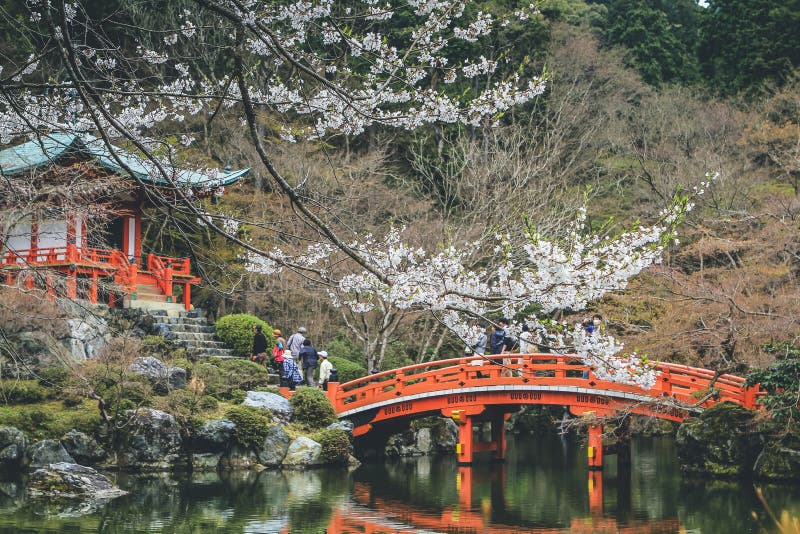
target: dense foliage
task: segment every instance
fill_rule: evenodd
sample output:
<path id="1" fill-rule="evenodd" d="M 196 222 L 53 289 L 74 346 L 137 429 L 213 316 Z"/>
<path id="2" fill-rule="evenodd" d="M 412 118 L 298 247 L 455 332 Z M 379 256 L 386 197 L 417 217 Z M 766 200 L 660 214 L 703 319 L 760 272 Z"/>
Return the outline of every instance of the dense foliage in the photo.
<path id="1" fill-rule="evenodd" d="M 794 425 L 798 424 L 800 413 L 798 398 L 800 394 L 800 347 L 788 344 L 768 345 L 764 350 L 775 356 L 775 361 L 770 367 L 753 371 L 747 377 L 748 385 L 760 384 L 769 394 L 760 401 L 770 412 L 775 420 Z"/>
<path id="2" fill-rule="evenodd" d="M 309 429 L 319 429 L 337 421 L 336 414 L 330 402 L 325 393 L 320 389 L 308 387 L 299 387 L 292 396 L 290 401 L 294 409 L 294 419 L 303 426 Z"/>
<path id="3" fill-rule="evenodd" d="M 272 336 L 273 327 L 257 317 L 247 314 L 230 314 L 222 317 L 218 319 L 215 325 L 215 330 L 217 337 L 229 347 L 233 349 L 238 356 L 245 358 L 250 356 L 254 336 L 253 329 L 257 326 L 261 326 L 268 343 L 268 348 L 271 349 L 274 345 L 274 339 Z"/>
<path id="4" fill-rule="evenodd" d="M 225 417 L 236 425 L 233 431 L 233 436 L 239 444 L 245 447 L 261 447 L 267 435 L 269 429 L 272 424 L 272 414 L 268 410 L 247 406 L 240 405 L 232 407 L 225 413 Z"/>
<path id="5" fill-rule="evenodd" d="M 346 382 L 368 375 L 367 370 L 362 366 L 345 358 L 329 356 L 329 360 L 335 369 L 337 369 L 339 378 L 339 382 Z"/>
<path id="6" fill-rule="evenodd" d="M 322 446 L 322 451 L 321 458 L 324 462 L 332 464 L 346 464 L 352 449 L 348 435 L 343 429 L 333 428 L 319 431 L 311 437 Z"/>

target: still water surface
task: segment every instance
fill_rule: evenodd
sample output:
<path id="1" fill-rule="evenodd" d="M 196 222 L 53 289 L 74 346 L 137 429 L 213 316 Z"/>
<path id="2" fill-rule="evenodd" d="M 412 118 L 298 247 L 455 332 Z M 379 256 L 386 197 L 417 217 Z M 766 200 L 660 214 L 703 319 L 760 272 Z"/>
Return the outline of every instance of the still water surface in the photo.
<path id="1" fill-rule="evenodd" d="M 736 533 L 775 531 L 773 522 L 753 520 L 752 512 L 764 513 L 751 482 L 714 482 L 680 477 L 672 438 L 639 438 L 634 441 L 631 468 L 618 468 L 613 458 L 608 456 L 605 471 L 592 477 L 587 471 L 584 448 L 555 436 L 537 437 L 510 437 L 506 464 L 490 464 L 488 458 L 477 454 L 474 468 L 459 468 L 452 457 L 407 459 L 363 466 L 349 473 L 341 468 L 299 472 L 269 472 L 220 475 L 200 474 L 189 476 L 116 477 L 119 485 L 132 493 L 97 508 L 56 506 L 24 499 L 18 486 L 0 482 L 0 533 L 141 532 L 192 533 L 300 533 L 371 533 L 388 532 L 503 533 L 519 532 Z M 773 510 L 800 515 L 800 486 L 764 486 L 764 493 Z"/>

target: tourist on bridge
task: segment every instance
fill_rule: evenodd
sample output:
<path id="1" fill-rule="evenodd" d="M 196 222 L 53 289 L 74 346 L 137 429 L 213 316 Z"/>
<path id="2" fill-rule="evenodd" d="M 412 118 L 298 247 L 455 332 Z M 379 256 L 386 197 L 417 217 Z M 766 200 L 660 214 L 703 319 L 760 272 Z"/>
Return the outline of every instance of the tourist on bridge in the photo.
<path id="1" fill-rule="evenodd" d="M 291 353 L 292 357 L 296 362 L 300 363 L 300 351 L 306 338 L 305 335 L 307 331 L 305 327 L 299 327 L 296 333 L 292 334 L 288 340 L 286 345 L 286 349 Z"/>
<path id="2" fill-rule="evenodd" d="M 320 366 L 319 377 L 319 381 L 320 385 L 323 390 L 327 391 L 328 381 L 330 380 L 333 367 L 332 363 L 328 359 L 328 355 L 326 351 L 319 351 L 318 354 L 321 360 Z"/>
<path id="3" fill-rule="evenodd" d="M 263 332 L 263 327 L 260 325 L 256 325 L 253 329 L 254 334 L 250 360 L 261 365 L 265 365 L 266 367 L 268 342 Z"/>
<path id="4" fill-rule="evenodd" d="M 504 350 L 506 335 L 505 329 L 508 324 L 508 320 L 504 318 L 498 319 L 498 326 L 493 326 L 493 331 L 489 340 L 489 355 L 496 355 L 501 354 Z"/>
<path id="5" fill-rule="evenodd" d="M 476 343 L 471 347 L 472 351 L 475 355 L 483 355 L 486 353 L 486 349 L 488 340 L 486 333 L 486 328 L 482 326 L 479 326 L 479 334 Z"/>
<path id="6" fill-rule="evenodd" d="M 526 323 L 522 327 L 522 331 L 519 337 L 519 350 L 520 354 L 529 354 L 533 352 L 534 345 L 532 335 L 529 327 Z"/>
<path id="7" fill-rule="evenodd" d="M 294 391 L 297 385 L 301 384 L 303 380 L 298 368 L 297 364 L 293 358 L 289 357 L 284 357 L 283 365 L 284 367 L 284 381 L 286 382 L 286 386 L 292 391 Z"/>
<path id="8" fill-rule="evenodd" d="M 299 352 L 300 361 L 307 385 L 311 387 L 315 387 L 314 373 L 318 364 L 319 356 L 316 350 L 313 346 L 311 340 L 306 338 L 303 342 L 303 346 Z"/>
<path id="9" fill-rule="evenodd" d="M 284 367 L 283 363 L 284 359 L 284 355 L 286 351 L 285 347 L 286 343 L 283 337 L 281 337 L 281 331 L 276 328 L 273 332 L 273 336 L 275 339 L 276 344 L 273 349 L 272 358 L 272 363 L 278 374 L 281 387 L 286 387 L 284 376 Z"/>

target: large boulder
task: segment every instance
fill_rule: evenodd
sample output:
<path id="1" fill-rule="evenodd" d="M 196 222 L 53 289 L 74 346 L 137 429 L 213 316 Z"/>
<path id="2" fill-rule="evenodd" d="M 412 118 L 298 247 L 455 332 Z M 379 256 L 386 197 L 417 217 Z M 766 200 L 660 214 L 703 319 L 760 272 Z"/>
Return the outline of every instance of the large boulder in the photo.
<path id="1" fill-rule="evenodd" d="M 244 405 L 266 409 L 272 412 L 276 420 L 284 423 L 288 423 L 292 416 L 294 410 L 288 399 L 280 395 L 270 392 L 252 391 L 248 391 L 243 402 Z"/>
<path id="2" fill-rule="evenodd" d="M 274 425 L 268 429 L 267 435 L 257 455 L 260 463 L 265 466 L 270 467 L 277 467 L 281 465 L 286 455 L 290 445 L 291 439 L 280 425 Z"/>
<path id="3" fill-rule="evenodd" d="M 33 444 L 28 448 L 27 453 L 30 468 L 39 468 L 56 463 L 68 463 L 72 464 L 76 462 L 67 452 L 60 442 L 55 440 L 43 440 Z"/>
<path id="4" fill-rule="evenodd" d="M 85 313 L 82 309 L 81 312 L 73 318 L 67 321 L 69 332 L 66 343 L 74 358 L 78 360 L 91 359 L 96 358 L 102 349 L 106 346 L 110 336 L 110 329 L 107 321 L 97 313 Z"/>
<path id="5" fill-rule="evenodd" d="M 309 438 L 301 436 L 297 438 L 291 443 L 283 460 L 282 466 L 293 468 L 304 468 L 321 464 L 322 445 Z"/>
<path id="6" fill-rule="evenodd" d="M 223 452 L 229 448 L 233 440 L 232 435 L 236 426 L 232 421 L 225 419 L 221 419 L 205 423 L 195 434 L 193 448 L 198 451 L 203 452 Z"/>
<path id="7" fill-rule="evenodd" d="M 177 367 L 172 367 L 153 357 L 137 357 L 129 367 L 129 371 L 145 376 L 151 383 L 156 393 L 164 395 L 171 390 L 186 388 L 187 383 L 187 374 L 185 369 Z"/>
<path id="8" fill-rule="evenodd" d="M 83 465 L 91 465 L 100 461 L 106 457 L 106 452 L 98 443 L 95 439 L 79 431 L 72 429 L 61 438 L 60 442 L 68 454 L 77 462 Z"/>
<path id="9" fill-rule="evenodd" d="M 19 466 L 24 460 L 26 451 L 28 447 L 28 440 L 24 433 L 17 428 L 8 426 L 9 427 L 0 427 L 0 467 L 12 467 Z"/>
<path id="10" fill-rule="evenodd" d="M 178 425 L 173 416 L 162 411 L 144 408 L 146 409 L 129 410 L 124 413 L 129 419 L 126 429 L 121 441 L 122 445 L 118 455 L 118 465 L 123 468 L 138 470 L 167 470 L 178 466 L 182 442 Z"/>
<path id="11" fill-rule="evenodd" d="M 44 468 L 38 469 L 31 475 L 27 493 L 39 497 L 80 497 L 113 498 L 127 493 L 112 484 L 108 478 L 91 468 L 72 463 L 59 462 L 50 464 Z"/>
<path id="12" fill-rule="evenodd" d="M 724 402 L 712 406 L 697 417 L 687 419 L 680 425 L 676 437 L 678 455 L 682 470 L 688 473 L 709 475 L 721 477 L 736 477 L 749 474 L 761 447 L 758 433 L 754 432 L 753 412 L 733 403 Z"/>

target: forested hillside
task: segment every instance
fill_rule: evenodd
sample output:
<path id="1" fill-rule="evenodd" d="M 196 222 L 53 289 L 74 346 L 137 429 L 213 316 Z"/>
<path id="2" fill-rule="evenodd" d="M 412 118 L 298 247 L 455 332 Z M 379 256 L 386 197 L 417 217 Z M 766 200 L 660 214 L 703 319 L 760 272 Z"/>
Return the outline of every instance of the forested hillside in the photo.
<path id="1" fill-rule="evenodd" d="M 468 3 L 468 13 L 488 12 L 497 25 L 489 44 L 464 41 L 449 57 L 451 64 L 488 72 L 490 81 L 544 73 L 548 84 L 544 95 L 469 125 L 432 123 L 410 131 L 372 124 L 362 133 L 306 138 L 286 128 L 279 115 L 263 111 L 255 119 L 272 162 L 303 201 L 332 229 L 379 235 L 388 222 L 409 242 L 428 249 L 442 242 L 477 242 L 494 235 L 524 236 L 528 231 L 564 238 L 576 209 L 587 201 L 587 230 L 611 235 L 655 221 L 676 195 L 693 191 L 708 172 L 720 175 L 699 197 L 662 263 L 638 276 L 624 293 L 605 298 L 577 315 L 563 309 L 550 319 L 573 323 L 587 313 L 602 312 L 611 330 L 630 348 L 654 358 L 730 371 L 771 361 L 765 345 L 798 342 L 800 323 L 795 315 L 800 299 L 800 84 L 795 73 L 800 61 L 800 0 L 711 0 L 703 7 L 690 0 L 545 0 L 535 3 L 494 0 Z M 239 310 L 254 313 L 286 331 L 304 324 L 317 345 L 384 368 L 463 353 L 464 344 L 431 314 L 379 304 L 367 314 L 336 306 L 331 287 L 300 269 L 267 276 L 248 270 L 241 247 L 184 213 L 174 213 L 172 224 L 150 225 L 144 247 L 193 258 L 207 284 L 194 299 L 216 317 Z M 207 202 L 208 213 L 243 222 L 231 230 L 239 240 L 258 248 L 300 252 L 316 240 L 320 230 L 294 216 L 298 205 L 276 188 L 241 122 L 221 105 L 185 120 L 153 126 L 175 147 L 183 161 L 254 168 L 248 180 L 229 189 L 220 203 Z M 20 2 L 4 0 L 0 47 L 7 75 L 37 53 L 37 42 L 22 39 L 18 26 L 34 24 Z M 147 2 L 124 11 L 129 23 L 159 29 L 181 26 L 182 2 L 172 2 L 162 18 Z M 481 90 L 477 77 L 453 82 L 432 74 L 428 83 L 457 97 Z M 388 42 L 407 37 L 396 19 L 374 22 Z M 84 2 L 84 9 L 96 16 L 119 17 L 115 2 Z M 490 264 L 499 251 L 486 244 L 472 259 L 475 266 Z M 195 59 L 213 74 L 220 58 L 198 48 Z M 154 30 L 151 42 L 129 42 L 130 48 L 149 47 L 167 37 Z M 216 34 L 199 25 L 211 50 Z M 335 262 L 329 269 L 344 277 L 348 266 Z M 190 148 L 180 143 L 185 135 L 198 139 Z"/>

